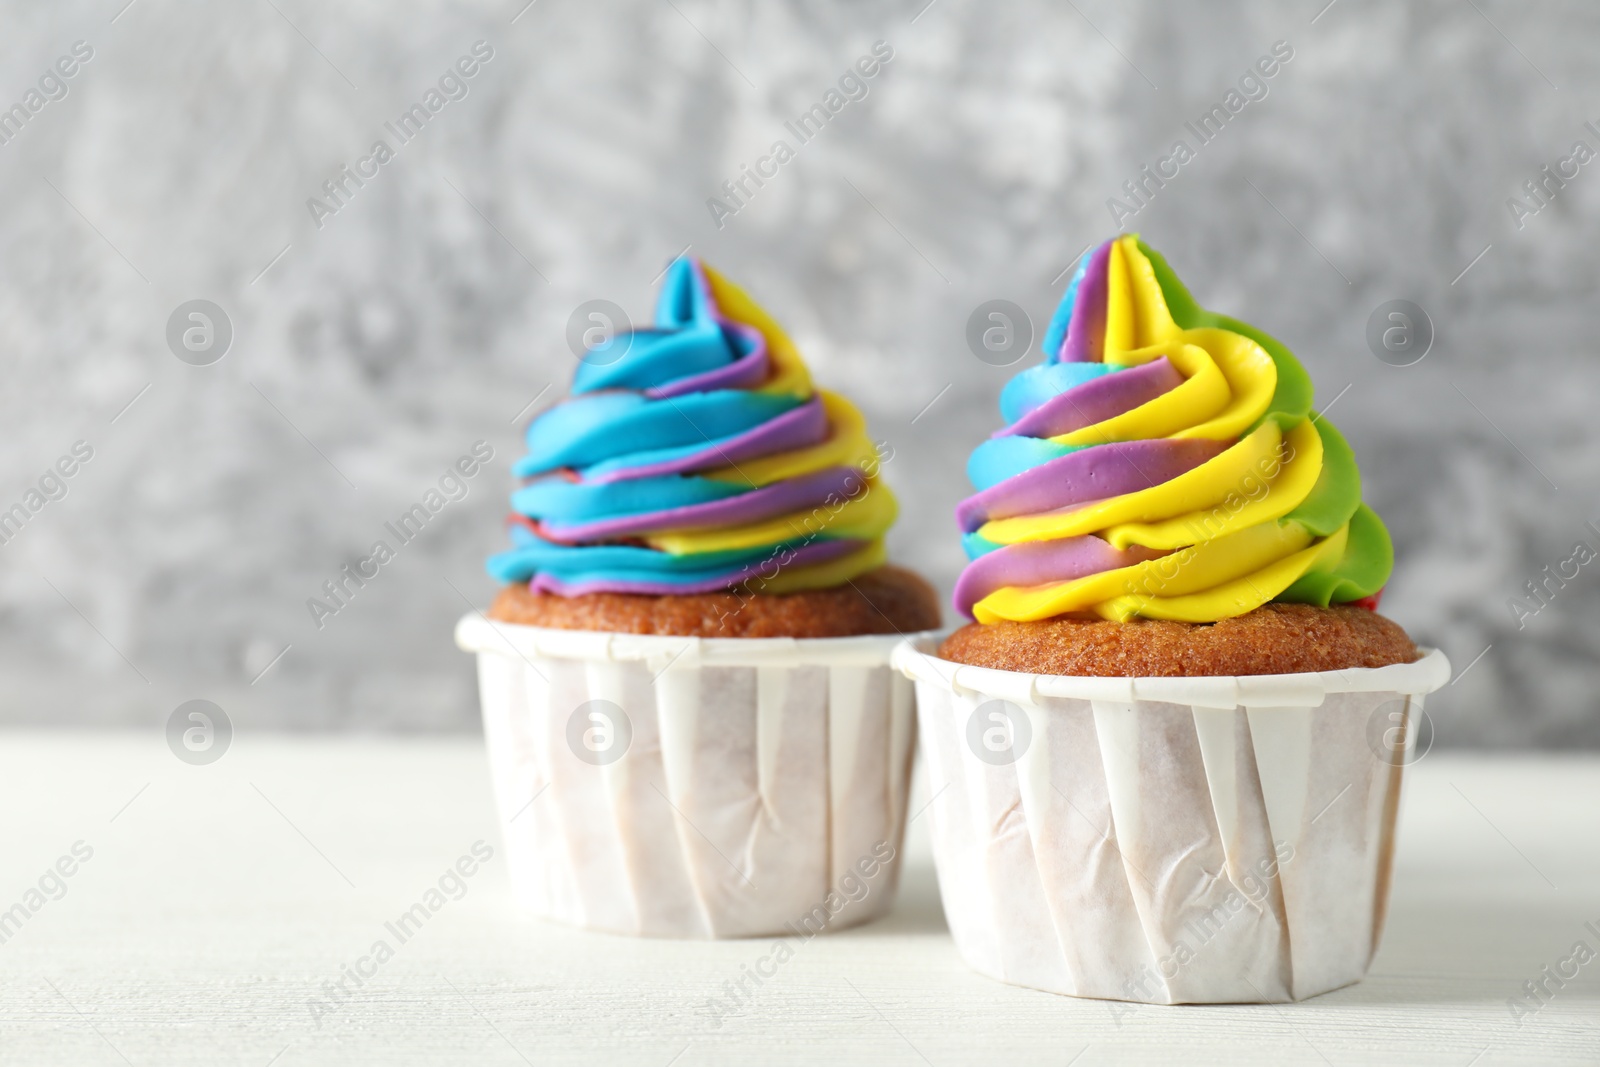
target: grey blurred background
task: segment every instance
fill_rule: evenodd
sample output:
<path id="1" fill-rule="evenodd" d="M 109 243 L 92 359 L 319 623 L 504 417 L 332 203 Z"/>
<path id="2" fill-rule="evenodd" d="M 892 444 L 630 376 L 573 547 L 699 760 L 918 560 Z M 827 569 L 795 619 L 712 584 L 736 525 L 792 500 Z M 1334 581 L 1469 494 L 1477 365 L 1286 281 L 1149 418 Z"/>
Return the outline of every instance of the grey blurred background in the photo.
<path id="1" fill-rule="evenodd" d="M 8 3 L 0 50 L 0 107 L 20 101 L 30 116 L 0 149 L 0 350 L 6 368 L 0 510 L 19 502 L 78 440 L 94 454 L 0 551 L 0 722 L 159 725 L 180 701 L 203 696 L 227 708 L 238 729 L 474 729 L 473 665 L 450 641 L 455 618 L 494 593 L 481 559 L 500 547 L 510 466 L 527 416 L 562 394 L 574 362 L 563 338 L 575 307 L 601 298 L 648 316 L 656 275 L 686 245 L 740 282 L 796 336 L 819 382 L 852 395 L 898 456 L 885 470 L 906 512 L 890 540 L 895 555 L 948 589 L 962 561 L 952 520 L 968 449 L 996 426 L 998 389 L 1015 370 L 975 359 L 965 340 L 968 315 L 990 298 L 1019 303 L 1041 333 L 1078 253 L 1116 230 L 1106 201 L 1157 159 L 1281 40 L 1294 56 L 1131 220 L 1207 305 L 1256 323 L 1296 351 L 1361 459 L 1367 498 L 1390 523 L 1399 561 L 1383 607 L 1466 674 L 1429 701 L 1440 745 L 1599 745 L 1600 563 L 1584 567 L 1523 624 L 1509 602 L 1583 540 L 1599 551 L 1593 347 L 1600 162 L 1585 167 L 1519 228 L 1506 202 L 1581 139 L 1598 150 L 1600 8 L 1503 0 L 1238 2 L 746 3 L 667 0 L 424 3 L 160 0 Z M 496 458 L 346 606 L 317 629 L 305 604 L 480 439 Z M 894 59 L 720 229 L 705 202 L 760 157 L 880 39 Z M 1378 360 L 1365 340 L 1369 315 L 1393 298 L 1425 307 L 1436 334 L 1425 360 L 1402 368 Z M 172 311 L 192 298 L 215 301 L 233 324 L 231 349 L 209 367 L 181 363 L 165 340 Z M 480 40 L 494 54 L 406 145 L 386 129 Z M 334 213 L 315 221 L 306 202 L 383 138 L 395 155 Z M 69 80 L 47 77 L 80 40 L 94 51 Z"/>

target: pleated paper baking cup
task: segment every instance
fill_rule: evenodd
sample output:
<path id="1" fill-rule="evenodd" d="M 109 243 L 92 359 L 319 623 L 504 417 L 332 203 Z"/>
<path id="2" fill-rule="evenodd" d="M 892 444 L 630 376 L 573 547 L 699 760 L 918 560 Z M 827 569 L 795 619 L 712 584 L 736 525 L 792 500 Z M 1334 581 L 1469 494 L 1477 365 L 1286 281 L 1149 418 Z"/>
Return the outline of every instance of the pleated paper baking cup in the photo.
<path id="1" fill-rule="evenodd" d="M 1411 664 L 1323 673 L 1205 678 L 1101 678 L 1034 675 L 960 665 L 932 656 L 937 640 L 922 638 L 899 645 L 892 662 L 914 680 L 932 800 L 927 810 L 944 910 L 959 949 L 971 967 L 1001 981 L 1077 996 L 1162 1004 L 1296 1001 L 1359 981 L 1379 944 L 1390 883 L 1402 770 L 1412 758 L 1423 697 L 1449 680 L 1449 663 L 1438 650 Z"/>
<path id="2" fill-rule="evenodd" d="M 888 664 L 899 635 L 820 639 L 709 639 L 562 631 L 496 622 L 472 613 L 456 626 L 457 645 L 476 654 L 487 743 L 514 891 L 522 905 L 539 916 L 576 926 L 644 936 L 714 938 L 793 934 L 806 937 L 871 920 L 887 910 L 896 890 L 916 725 L 911 682 Z"/>

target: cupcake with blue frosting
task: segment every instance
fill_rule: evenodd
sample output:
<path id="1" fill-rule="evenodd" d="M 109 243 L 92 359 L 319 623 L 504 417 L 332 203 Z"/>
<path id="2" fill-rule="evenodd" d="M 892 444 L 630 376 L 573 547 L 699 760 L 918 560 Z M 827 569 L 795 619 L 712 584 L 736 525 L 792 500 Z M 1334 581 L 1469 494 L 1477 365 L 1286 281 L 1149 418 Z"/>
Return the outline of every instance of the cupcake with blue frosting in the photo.
<path id="1" fill-rule="evenodd" d="M 884 536 L 897 515 L 896 501 L 879 473 L 893 451 L 869 438 L 862 414 L 848 399 L 815 387 L 800 354 L 779 325 L 738 288 L 699 261 L 681 257 L 667 271 L 652 327 L 620 332 L 585 353 L 574 378 L 570 397 L 531 422 L 526 451 L 513 470 L 525 482 L 511 497 L 510 548 L 489 560 L 489 573 L 506 584 L 490 615 L 508 622 L 568 629 L 710 637 L 828 637 L 929 629 L 939 623 L 936 599 L 924 580 L 886 564 Z"/>
<path id="2" fill-rule="evenodd" d="M 895 896 L 915 736 L 912 684 L 888 663 L 901 635 L 938 626 L 937 596 L 920 576 L 887 564 L 884 539 L 897 509 L 882 472 L 893 451 L 869 437 L 860 411 L 842 396 L 816 388 L 790 338 L 748 296 L 702 263 L 680 258 L 667 271 L 653 327 L 620 333 L 585 352 L 568 398 L 530 424 L 509 524 L 510 547 L 489 560 L 489 572 L 505 584 L 487 616 L 472 612 L 457 624 L 457 643 L 477 655 L 485 730 L 514 892 L 527 911 L 562 923 L 628 934 L 676 937 L 810 936 L 866 921 L 885 912 Z"/>

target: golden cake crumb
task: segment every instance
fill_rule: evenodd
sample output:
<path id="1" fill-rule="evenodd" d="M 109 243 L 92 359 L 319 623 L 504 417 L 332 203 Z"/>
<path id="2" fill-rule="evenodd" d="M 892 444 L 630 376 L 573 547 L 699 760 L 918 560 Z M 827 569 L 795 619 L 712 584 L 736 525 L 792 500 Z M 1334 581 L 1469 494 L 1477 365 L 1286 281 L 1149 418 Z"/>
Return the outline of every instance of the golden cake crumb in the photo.
<path id="1" fill-rule="evenodd" d="M 788 594 L 736 596 L 732 593 L 669 595 L 595 593 L 571 598 L 532 592 L 524 583 L 504 587 L 491 607 L 488 617 L 505 622 L 549 628 L 619 633 L 722 638 L 794 637 L 813 638 L 924 631 L 940 625 L 939 599 L 932 587 L 913 571 L 885 565 L 841 587 Z"/>
<path id="2" fill-rule="evenodd" d="M 1408 663 L 1420 658 L 1417 646 L 1398 624 L 1365 608 L 1346 606 L 1324 608 L 1303 604 L 1270 603 L 1243 615 L 1209 624 L 1144 619 L 1123 623 L 1094 619 L 1058 618 L 1034 622 L 973 623 L 955 632 L 939 647 L 940 658 L 963 664 L 1034 674 L 1121 677 L 1254 675 L 1327 671 Z"/>

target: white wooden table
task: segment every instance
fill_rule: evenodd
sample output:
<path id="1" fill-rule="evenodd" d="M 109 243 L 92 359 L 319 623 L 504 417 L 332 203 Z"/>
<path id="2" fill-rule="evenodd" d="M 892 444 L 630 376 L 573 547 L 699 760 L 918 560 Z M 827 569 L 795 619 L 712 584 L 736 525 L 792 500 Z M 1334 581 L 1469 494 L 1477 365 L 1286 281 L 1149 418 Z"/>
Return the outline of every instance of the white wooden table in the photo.
<path id="1" fill-rule="evenodd" d="M 1600 957 L 1518 1025 L 1506 1003 L 1583 941 L 1599 953 L 1600 867 L 1600 758 L 1488 758 L 1433 753 L 1413 769 L 1404 802 L 1397 874 L 1385 943 L 1366 982 L 1295 1006 L 1145 1008 L 1075 1000 L 998 984 L 965 969 L 946 932 L 922 826 L 913 824 L 901 901 L 887 921 L 800 945 L 737 1013 L 717 1022 L 704 1006 L 771 949 L 769 942 L 675 943 L 586 934 L 518 917 L 511 908 L 480 743 L 471 738 L 343 739 L 240 736 L 217 764 L 197 768 L 175 760 L 161 736 L 0 732 L 0 910 L 20 901 L 75 846 L 94 850 L 20 928 L 0 946 L 0 1064 L 200 1065 L 630 1063 L 659 1067 L 713 1063 L 1036 1064 L 1600 1064 Z M 395 919 L 481 838 L 497 851 L 426 924 L 337 1004 L 320 988 L 357 963 Z M 321 996 L 328 1008 L 317 1018 L 307 1003 Z"/>

